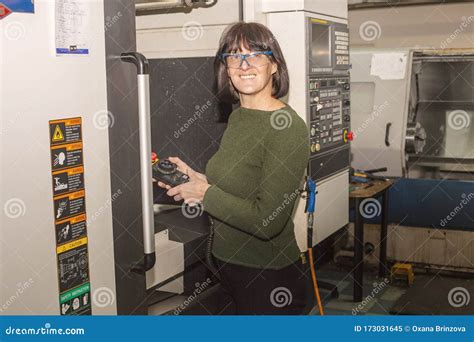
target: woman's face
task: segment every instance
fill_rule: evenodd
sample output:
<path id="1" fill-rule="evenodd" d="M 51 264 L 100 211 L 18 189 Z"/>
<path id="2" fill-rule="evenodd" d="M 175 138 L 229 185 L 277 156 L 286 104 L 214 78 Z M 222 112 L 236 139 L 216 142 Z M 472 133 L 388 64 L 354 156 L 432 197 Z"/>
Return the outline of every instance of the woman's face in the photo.
<path id="1" fill-rule="evenodd" d="M 272 82 L 272 76 L 277 70 L 277 65 L 271 61 L 270 57 L 264 56 L 269 61 L 265 65 L 259 66 L 253 66 L 251 62 L 250 65 L 244 60 L 239 68 L 227 68 L 227 72 L 235 89 L 241 94 L 246 95 L 252 95 L 260 93 L 263 90 L 268 88 L 271 94 Z M 240 53 L 247 54 L 254 52 L 242 47 Z"/>

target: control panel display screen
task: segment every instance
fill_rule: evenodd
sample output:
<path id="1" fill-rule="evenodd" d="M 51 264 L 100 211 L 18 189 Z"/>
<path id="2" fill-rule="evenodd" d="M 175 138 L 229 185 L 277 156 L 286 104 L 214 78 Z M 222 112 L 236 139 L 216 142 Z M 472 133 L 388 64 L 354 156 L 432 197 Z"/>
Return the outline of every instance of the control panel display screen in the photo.
<path id="1" fill-rule="evenodd" d="M 310 56 L 312 67 L 317 68 L 332 68 L 331 43 L 330 26 L 322 24 L 312 23 L 311 26 L 311 36 L 312 38 Z"/>

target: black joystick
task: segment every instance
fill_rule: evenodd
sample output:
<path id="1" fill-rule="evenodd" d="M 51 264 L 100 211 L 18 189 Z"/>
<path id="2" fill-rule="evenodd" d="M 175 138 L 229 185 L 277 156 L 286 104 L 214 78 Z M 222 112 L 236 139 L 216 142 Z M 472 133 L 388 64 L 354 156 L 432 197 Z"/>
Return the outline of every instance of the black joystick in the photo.
<path id="1" fill-rule="evenodd" d="M 172 187 L 185 183 L 189 181 L 189 176 L 186 174 L 181 172 L 177 170 L 177 165 L 173 163 L 167 159 L 163 159 L 153 164 L 152 168 L 153 178 L 163 183 Z"/>

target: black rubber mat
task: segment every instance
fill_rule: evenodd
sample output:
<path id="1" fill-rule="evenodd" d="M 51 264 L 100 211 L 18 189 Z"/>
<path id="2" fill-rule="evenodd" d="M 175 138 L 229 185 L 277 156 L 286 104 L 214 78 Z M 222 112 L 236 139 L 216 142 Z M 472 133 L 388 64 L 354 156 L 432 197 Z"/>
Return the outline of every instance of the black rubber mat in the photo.
<path id="1" fill-rule="evenodd" d="M 465 279 L 426 275 L 421 276 L 417 275 L 413 285 L 396 302 L 390 311 L 390 314 L 399 315 L 474 315 L 474 279 Z"/>

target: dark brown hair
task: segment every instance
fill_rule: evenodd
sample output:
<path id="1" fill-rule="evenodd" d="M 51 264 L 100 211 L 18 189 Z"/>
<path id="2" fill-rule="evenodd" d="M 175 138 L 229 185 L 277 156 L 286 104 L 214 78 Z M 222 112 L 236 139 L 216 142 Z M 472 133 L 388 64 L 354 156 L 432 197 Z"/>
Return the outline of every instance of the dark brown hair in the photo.
<path id="1" fill-rule="evenodd" d="M 272 96 L 279 99 L 288 93 L 289 85 L 289 78 L 286 63 L 279 45 L 276 39 L 268 28 L 262 24 L 253 22 L 249 23 L 241 22 L 237 22 L 229 26 L 224 32 L 220 40 L 218 49 L 214 63 L 214 67 L 216 76 L 216 82 L 218 94 L 221 100 L 235 102 L 239 99 L 238 92 L 233 86 L 227 73 L 226 67 L 221 57 L 222 53 L 239 52 L 242 46 L 251 51 L 270 51 L 273 53 L 269 57 L 277 66 L 277 70 L 272 77 Z"/>

